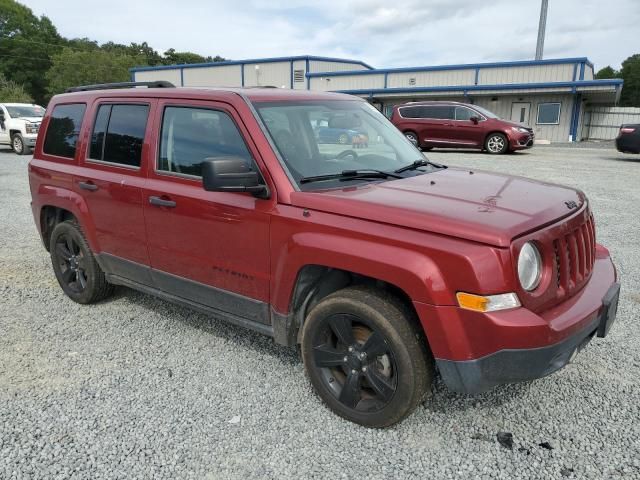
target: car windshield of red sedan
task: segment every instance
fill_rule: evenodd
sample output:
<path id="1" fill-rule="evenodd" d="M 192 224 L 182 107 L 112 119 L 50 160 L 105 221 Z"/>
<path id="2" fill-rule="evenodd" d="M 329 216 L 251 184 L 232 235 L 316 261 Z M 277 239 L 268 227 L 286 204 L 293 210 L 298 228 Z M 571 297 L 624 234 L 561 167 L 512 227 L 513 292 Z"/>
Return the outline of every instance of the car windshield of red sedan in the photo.
<path id="1" fill-rule="evenodd" d="M 284 163 L 290 177 L 303 190 L 336 187 L 360 182 L 392 180 L 399 175 L 391 175 L 395 170 L 419 160 L 425 160 L 421 153 L 374 107 L 366 102 L 357 100 L 331 100 L 327 101 L 302 101 L 258 102 L 254 104 Z M 341 178 L 323 180 L 316 184 L 300 180 L 325 175 L 339 175 L 343 172 L 352 173 Z M 352 174 L 364 170 L 379 171 L 380 175 L 364 176 Z M 426 166 L 406 174 L 411 175 L 424 173 L 431 167 Z M 391 172 L 385 178 L 384 172 Z"/>

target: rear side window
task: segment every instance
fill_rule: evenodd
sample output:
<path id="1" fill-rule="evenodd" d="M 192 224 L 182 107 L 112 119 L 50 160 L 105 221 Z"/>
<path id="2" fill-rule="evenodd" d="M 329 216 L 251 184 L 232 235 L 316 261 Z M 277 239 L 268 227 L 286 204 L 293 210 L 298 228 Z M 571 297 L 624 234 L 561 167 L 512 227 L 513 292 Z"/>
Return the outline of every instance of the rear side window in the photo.
<path id="1" fill-rule="evenodd" d="M 405 118 L 439 119 L 454 119 L 454 106 L 438 105 L 436 106 L 414 106 L 401 108 L 400 111 L 401 115 Z"/>
<path id="2" fill-rule="evenodd" d="M 423 118 L 438 119 L 447 119 L 449 120 L 454 119 L 454 106 L 439 106 L 429 106 L 423 107 Z"/>
<path id="3" fill-rule="evenodd" d="M 202 108 L 184 107 L 166 107 L 164 111 L 161 136 L 158 170 L 168 172 L 196 176 L 201 176 L 202 162 L 208 159 L 226 156 L 234 156 L 244 158 L 249 168 L 253 166 L 252 158 L 237 127 L 229 115 L 221 111 Z"/>
<path id="4" fill-rule="evenodd" d="M 129 166 L 139 167 L 141 163 L 141 156 L 149 109 L 149 105 L 117 104 L 104 104 L 99 107 L 93 129 L 89 154 L 90 159 Z"/>
<path id="5" fill-rule="evenodd" d="M 86 107 L 86 104 L 67 104 L 55 106 L 51 114 L 44 142 L 43 149 L 44 153 L 62 157 L 71 158 L 75 158 L 76 146 L 82 122 Z"/>

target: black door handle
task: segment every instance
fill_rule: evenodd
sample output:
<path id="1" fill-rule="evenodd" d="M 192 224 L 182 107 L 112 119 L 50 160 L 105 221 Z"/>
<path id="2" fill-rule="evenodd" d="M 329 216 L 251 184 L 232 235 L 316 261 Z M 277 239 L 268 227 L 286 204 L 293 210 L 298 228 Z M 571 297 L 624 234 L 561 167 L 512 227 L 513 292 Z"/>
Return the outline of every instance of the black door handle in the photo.
<path id="1" fill-rule="evenodd" d="M 91 182 L 84 182 L 80 181 L 82 182 L 78 182 L 80 189 L 91 191 L 94 191 L 98 190 L 98 186 Z"/>
<path id="2" fill-rule="evenodd" d="M 170 207 L 171 208 L 176 207 L 176 202 L 172 200 L 163 199 L 163 198 L 155 196 L 150 196 L 149 199 L 150 204 L 158 206 L 166 207 Z"/>

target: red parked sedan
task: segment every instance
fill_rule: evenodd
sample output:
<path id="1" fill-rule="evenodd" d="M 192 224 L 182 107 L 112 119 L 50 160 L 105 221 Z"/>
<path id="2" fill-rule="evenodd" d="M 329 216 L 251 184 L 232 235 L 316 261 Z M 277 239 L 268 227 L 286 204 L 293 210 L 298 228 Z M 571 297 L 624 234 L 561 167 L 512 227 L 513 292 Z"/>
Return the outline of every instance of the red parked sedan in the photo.
<path id="1" fill-rule="evenodd" d="M 492 154 L 500 154 L 512 151 L 530 148 L 534 142 L 534 134 L 533 129 L 514 122 L 503 120 L 493 113 L 476 105 L 454 102 L 429 101 L 431 102 L 415 102 L 394 106 L 391 121 L 412 143 L 420 148 L 429 149 L 436 147 L 447 148 L 463 148 L 482 149 Z"/>

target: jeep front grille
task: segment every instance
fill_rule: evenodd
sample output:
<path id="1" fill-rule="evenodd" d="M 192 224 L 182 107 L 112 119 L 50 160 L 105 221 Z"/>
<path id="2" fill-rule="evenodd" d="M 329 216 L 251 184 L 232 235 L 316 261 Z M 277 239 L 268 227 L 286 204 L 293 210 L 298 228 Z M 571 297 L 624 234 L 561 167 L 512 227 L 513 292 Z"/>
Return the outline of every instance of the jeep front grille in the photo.
<path id="1" fill-rule="evenodd" d="M 591 274 L 595 260 L 595 232 L 593 216 L 590 215 L 585 223 L 567 234 L 555 239 L 553 243 L 555 257 L 557 296 L 559 298 L 571 295 L 585 284 Z"/>

